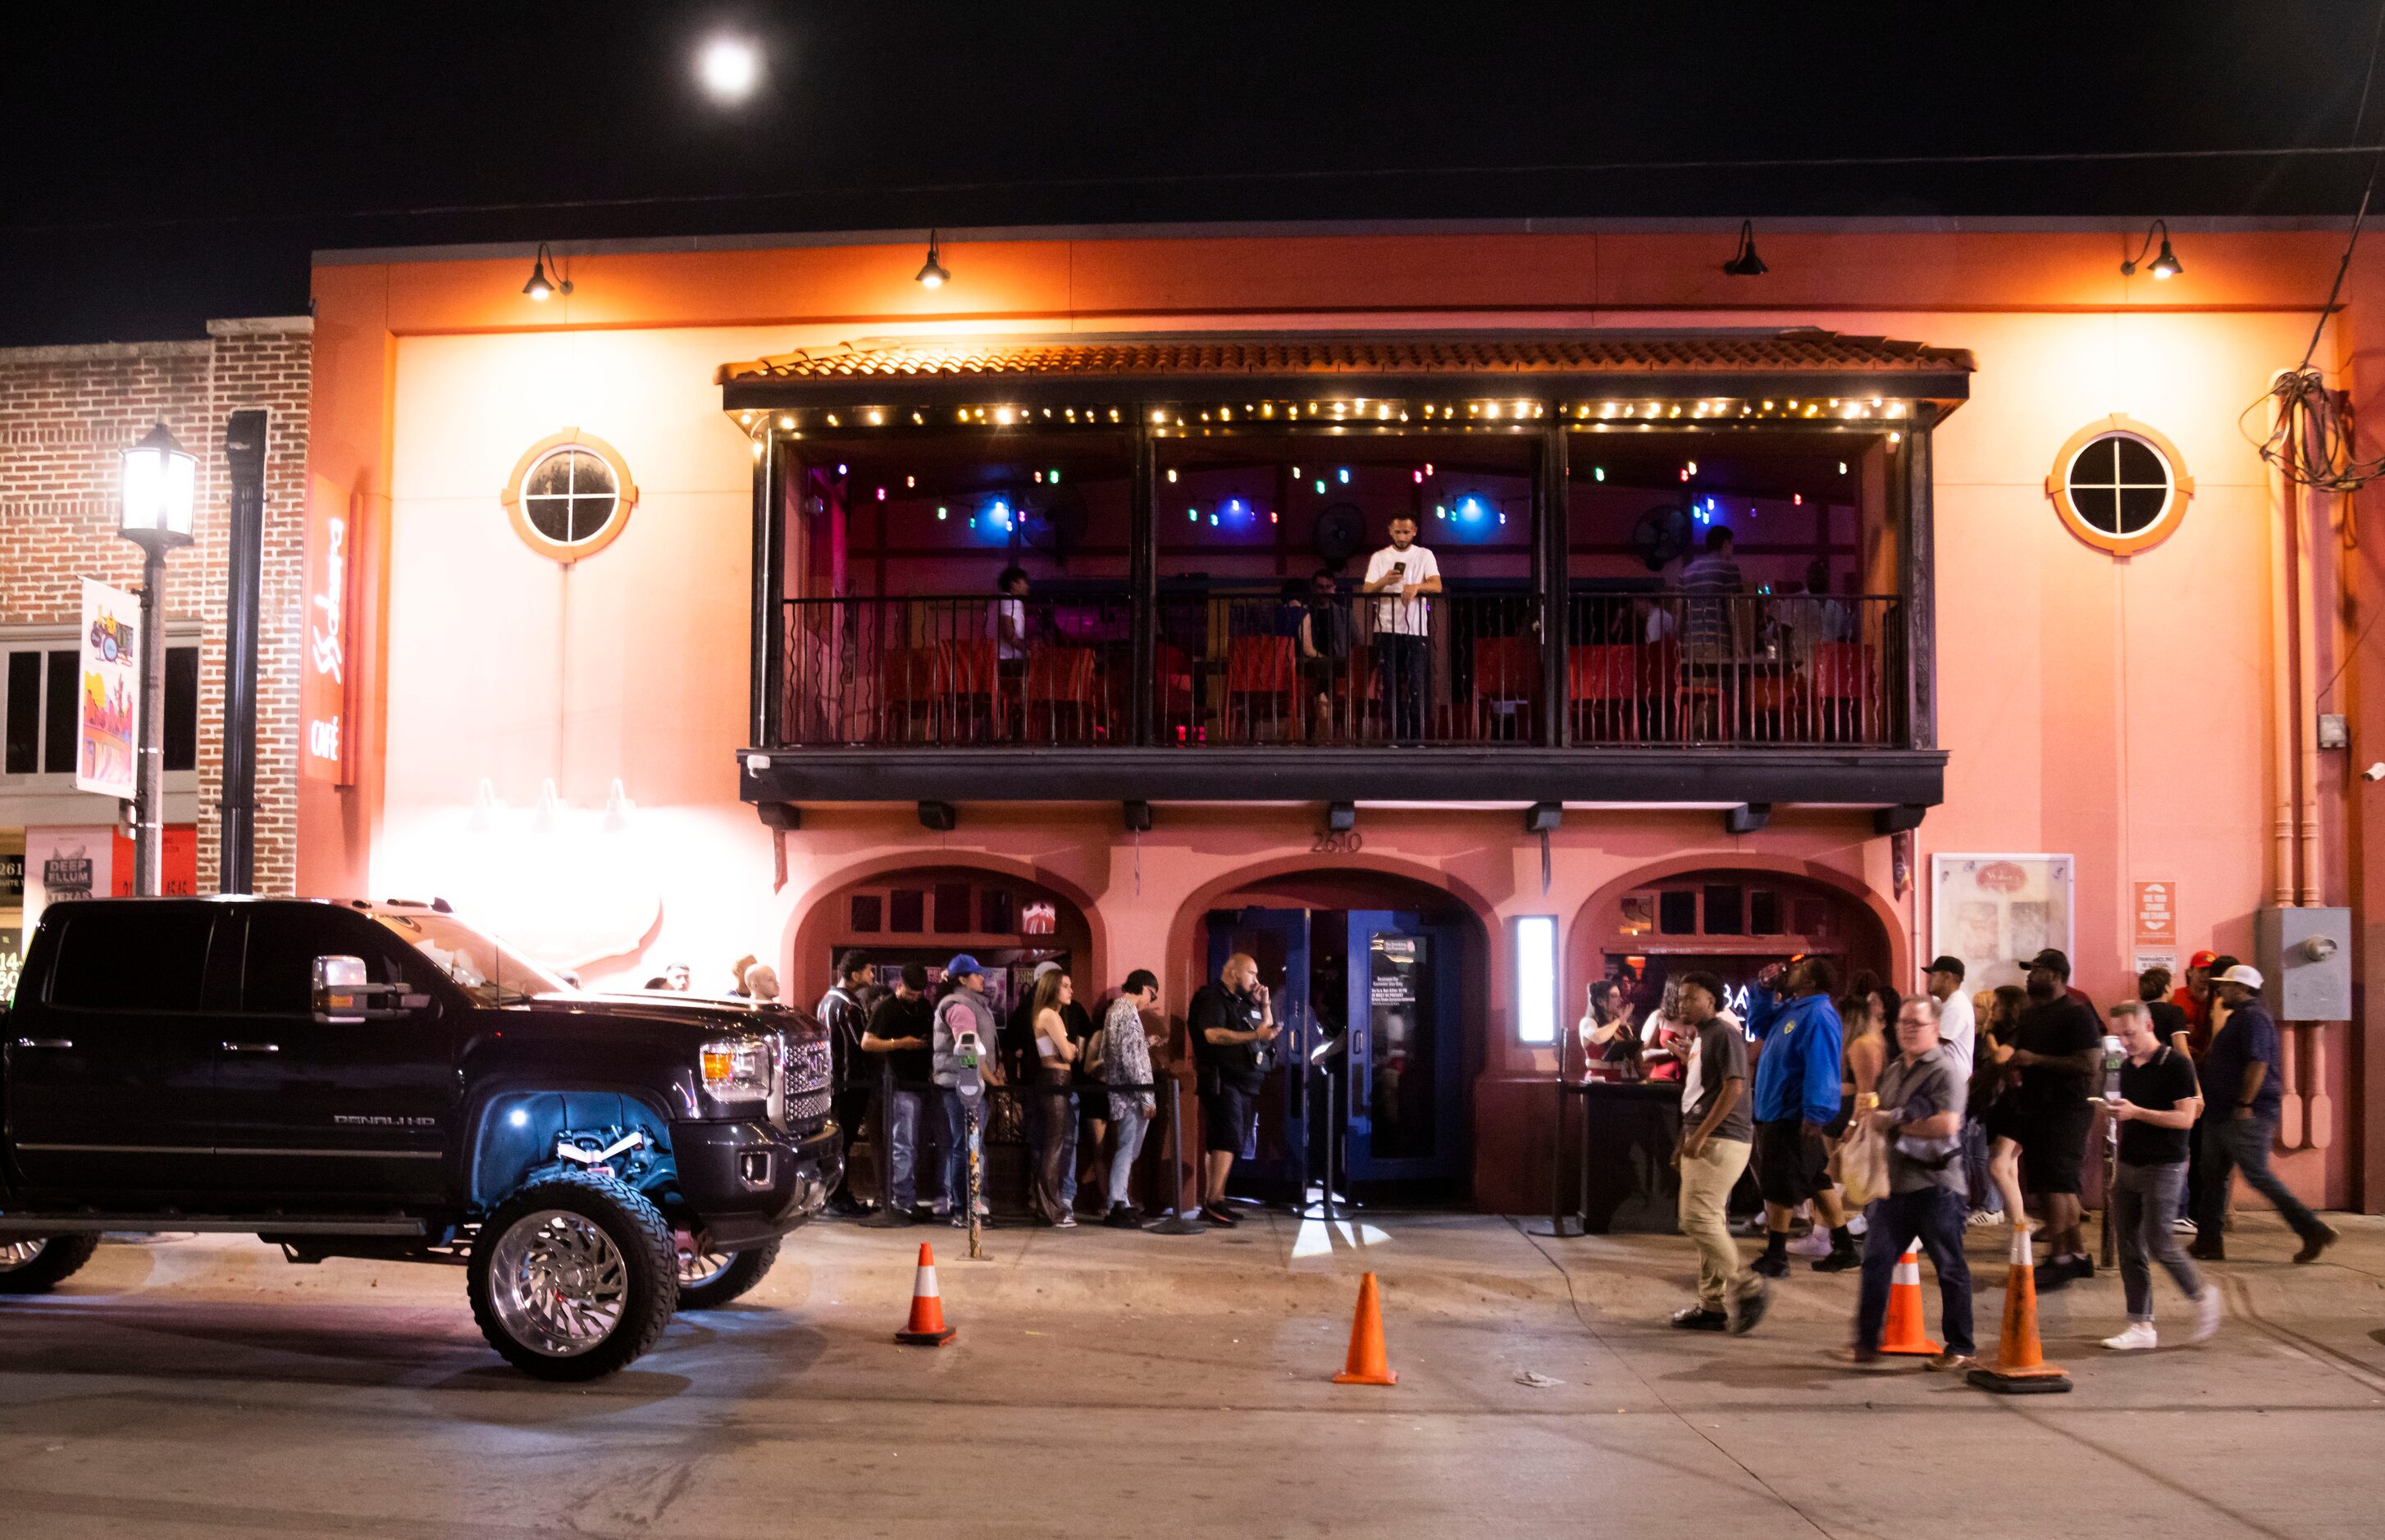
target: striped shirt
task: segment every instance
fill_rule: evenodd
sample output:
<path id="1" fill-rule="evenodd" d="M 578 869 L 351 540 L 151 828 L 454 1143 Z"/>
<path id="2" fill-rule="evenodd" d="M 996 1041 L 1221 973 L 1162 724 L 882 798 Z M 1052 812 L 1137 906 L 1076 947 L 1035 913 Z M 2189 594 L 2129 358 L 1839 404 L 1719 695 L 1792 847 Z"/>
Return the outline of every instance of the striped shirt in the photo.
<path id="1" fill-rule="evenodd" d="M 1686 606 L 1686 645 L 1698 652 L 1727 652 L 1730 632 L 1728 609 L 1721 597 L 1742 592 L 1744 585 L 1739 566 L 1729 555 L 1711 551 L 1690 561 L 1682 572 L 1681 584 L 1688 600 Z"/>

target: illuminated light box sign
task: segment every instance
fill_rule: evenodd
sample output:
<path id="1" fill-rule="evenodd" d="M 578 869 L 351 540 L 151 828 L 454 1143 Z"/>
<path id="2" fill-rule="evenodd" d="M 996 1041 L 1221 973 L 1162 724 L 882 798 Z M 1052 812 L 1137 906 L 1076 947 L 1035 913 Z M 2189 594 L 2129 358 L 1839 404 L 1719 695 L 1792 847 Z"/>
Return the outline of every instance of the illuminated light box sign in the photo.
<path id="1" fill-rule="evenodd" d="M 133 894 L 134 842 L 112 825 L 30 827 L 25 834 L 23 927 L 30 935 L 48 903 L 69 900 Z M 194 825 L 181 824 L 163 827 L 162 891 L 166 896 L 192 896 L 196 892 L 196 832 Z"/>
<path id="2" fill-rule="evenodd" d="M 131 801 L 136 794 L 136 720 L 140 690 L 141 632 L 138 599 L 119 590 L 86 579 L 82 583 L 79 681 L 76 707 L 76 759 L 73 784 L 77 789 Z"/>
<path id="3" fill-rule="evenodd" d="M 305 640 L 301 670 L 302 772 L 307 778 L 341 785 L 352 784 L 352 623 L 356 499 L 340 512 L 325 512 L 318 498 L 312 505 L 306 557 Z"/>

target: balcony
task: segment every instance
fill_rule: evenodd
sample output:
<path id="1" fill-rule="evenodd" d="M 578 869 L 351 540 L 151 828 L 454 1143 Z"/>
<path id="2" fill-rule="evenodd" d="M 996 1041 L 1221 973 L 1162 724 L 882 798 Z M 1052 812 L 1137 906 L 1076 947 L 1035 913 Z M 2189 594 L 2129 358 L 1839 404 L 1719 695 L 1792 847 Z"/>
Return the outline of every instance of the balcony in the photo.
<path id="1" fill-rule="evenodd" d="M 1908 754 L 1901 601 L 1888 595 L 1692 595 L 1674 590 L 1570 596 L 1566 645 L 1552 676 L 1532 595 L 1456 592 L 1421 602 L 1411 620 L 1396 600 L 1310 591 L 1164 593 L 1151 610 L 1149 669 L 1137 671 L 1136 608 L 1125 597 L 798 599 L 782 602 L 780 733 L 747 771 L 796 801 L 855 794 L 952 799 L 1030 794 L 1150 799 L 1241 786 L 1247 797 L 1290 796 L 1295 784 L 1338 797 L 1429 796 L 1428 786 L 1472 788 L 1478 797 L 1568 795 L 1586 786 L 1615 801 L 1787 801 L 1814 775 L 1866 767 L 1878 801 L 1904 801 L 1922 782 L 1879 773 Z"/>
<path id="2" fill-rule="evenodd" d="M 1944 756 L 1934 748 L 1930 431 L 1967 393 L 1968 357 L 1916 344 L 1804 332 L 871 341 L 722 368 L 723 406 L 754 448 L 753 735 L 740 752 L 741 794 L 759 805 L 869 801 L 1367 801 L 1872 807 L 1900 828 L 1941 798 Z M 1402 539 L 1427 553 L 1442 582 L 1408 604 L 1361 590 Z"/>

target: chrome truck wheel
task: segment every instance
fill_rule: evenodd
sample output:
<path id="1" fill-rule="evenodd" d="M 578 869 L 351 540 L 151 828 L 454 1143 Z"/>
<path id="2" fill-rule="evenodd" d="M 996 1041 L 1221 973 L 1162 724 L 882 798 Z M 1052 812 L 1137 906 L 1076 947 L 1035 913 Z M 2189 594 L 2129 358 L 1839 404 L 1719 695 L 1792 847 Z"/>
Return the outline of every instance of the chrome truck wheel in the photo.
<path id="1" fill-rule="evenodd" d="M 668 1226 L 645 1198 L 609 1177 L 575 1173 L 535 1182 L 517 1191 L 490 1216 L 474 1245 L 468 1279 L 474 1312 L 485 1338 L 506 1360 L 538 1378 L 590 1380 L 612 1372 L 637 1358 L 656 1341 L 678 1303 L 680 1262 Z"/>

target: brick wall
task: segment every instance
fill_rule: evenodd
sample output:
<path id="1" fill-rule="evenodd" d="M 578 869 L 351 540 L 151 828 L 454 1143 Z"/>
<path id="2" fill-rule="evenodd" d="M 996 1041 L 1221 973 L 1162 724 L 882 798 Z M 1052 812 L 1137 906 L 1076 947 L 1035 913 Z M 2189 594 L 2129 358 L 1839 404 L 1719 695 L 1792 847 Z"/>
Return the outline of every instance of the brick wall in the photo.
<path id="1" fill-rule="evenodd" d="M 197 620 L 201 633 L 197 757 L 200 891 L 216 890 L 222 759 L 230 487 L 222 445 L 231 414 L 261 406 L 268 414 L 260 629 L 256 886 L 261 893 L 293 892 L 295 879 L 299 661 L 303 622 L 304 505 L 312 322 L 304 317 L 209 323 L 206 341 L 0 350 L 0 625 L 73 624 L 80 618 L 81 578 L 137 588 L 142 553 L 117 534 L 119 452 L 161 419 L 200 461 L 194 545 L 170 556 L 167 611 L 173 621 Z"/>

